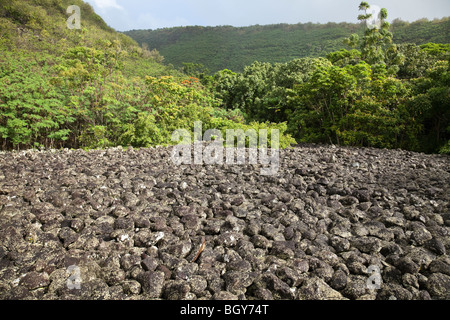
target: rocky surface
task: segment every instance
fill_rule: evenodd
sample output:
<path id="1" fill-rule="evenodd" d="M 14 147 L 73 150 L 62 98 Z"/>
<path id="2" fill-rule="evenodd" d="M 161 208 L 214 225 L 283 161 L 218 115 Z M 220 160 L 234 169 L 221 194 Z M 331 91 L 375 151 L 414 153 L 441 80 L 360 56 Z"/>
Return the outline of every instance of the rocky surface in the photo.
<path id="1" fill-rule="evenodd" d="M 353 299 L 450 299 L 450 228 L 450 159 L 446 156 L 417 154 L 412 152 L 303 145 L 281 152 L 281 168 L 276 176 L 262 176 L 258 165 L 227 166 L 223 165 L 173 165 L 170 147 L 124 151 L 120 148 L 89 152 L 64 150 L 47 152 L 29 151 L 0 154 L 0 299 Z M 195 260 L 204 240 L 204 249 Z"/>

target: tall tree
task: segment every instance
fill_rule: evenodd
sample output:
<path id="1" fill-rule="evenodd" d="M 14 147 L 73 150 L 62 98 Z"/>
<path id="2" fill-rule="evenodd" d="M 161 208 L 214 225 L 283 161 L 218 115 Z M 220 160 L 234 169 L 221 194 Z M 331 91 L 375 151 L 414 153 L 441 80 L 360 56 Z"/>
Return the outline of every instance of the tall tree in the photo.
<path id="1" fill-rule="evenodd" d="M 399 65 L 402 65 L 404 61 L 404 57 L 399 51 L 396 45 L 392 43 L 393 35 L 389 30 L 391 25 L 386 20 L 389 12 L 383 7 L 376 18 L 372 14 L 367 11 L 372 7 L 366 2 L 362 2 L 359 6 L 359 10 L 365 13 L 358 16 L 358 20 L 367 25 L 364 35 L 361 40 L 357 34 L 353 34 L 350 38 L 345 39 L 344 43 L 354 48 L 359 46 L 362 55 L 362 59 L 371 65 L 375 65 L 379 64 L 387 66 L 388 73 L 392 75 L 397 73 L 399 69 Z"/>

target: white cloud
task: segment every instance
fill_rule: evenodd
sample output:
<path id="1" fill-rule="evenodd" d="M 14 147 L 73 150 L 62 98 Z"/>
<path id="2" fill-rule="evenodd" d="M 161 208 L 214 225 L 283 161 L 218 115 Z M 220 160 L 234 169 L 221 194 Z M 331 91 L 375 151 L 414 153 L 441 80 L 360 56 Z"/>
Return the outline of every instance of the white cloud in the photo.
<path id="1" fill-rule="evenodd" d="M 117 4 L 116 0 L 93 0 L 93 1 L 98 8 L 101 9 L 106 9 L 113 8 L 123 10 L 123 7 Z"/>

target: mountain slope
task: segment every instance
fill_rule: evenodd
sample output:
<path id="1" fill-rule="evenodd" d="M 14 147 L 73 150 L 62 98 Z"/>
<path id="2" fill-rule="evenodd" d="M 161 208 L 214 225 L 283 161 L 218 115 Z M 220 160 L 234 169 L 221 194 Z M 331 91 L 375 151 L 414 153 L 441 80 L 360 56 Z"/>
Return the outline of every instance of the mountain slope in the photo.
<path id="1" fill-rule="evenodd" d="M 42 41 L 47 40 L 50 44 L 59 45 L 66 41 L 68 45 L 78 45 L 82 43 L 88 46 L 98 39 L 113 40 L 119 39 L 128 46 L 137 44 L 134 41 L 116 32 L 105 23 L 100 16 L 98 16 L 90 5 L 80 0 L 2 0 L 3 4 L 0 8 L 0 23 L 3 39 L 11 40 L 9 44 L 14 44 L 19 47 L 23 42 L 18 38 L 24 38 L 30 42 L 30 45 L 36 45 L 35 40 Z M 67 21 L 70 15 L 66 11 L 70 5 L 76 5 L 80 7 L 81 13 L 81 24 L 82 30 L 71 30 L 67 28 Z M 29 50 L 34 48 L 29 46 L 24 48 Z M 52 49 L 57 49 L 57 45 Z"/>
<path id="2" fill-rule="evenodd" d="M 213 72 L 224 69 L 230 69 L 237 72 L 256 61 L 273 63 L 278 62 L 284 63 L 297 58 L 325 56 L 329 52 L 344 48 L 342 41 L 352 33 L 358 33 L 362 35 L 364 28 L 361 24 L 341 23 L 315 24 L 310 23 L 293 25 L 285 24 L 244 27 L 237 28 L 229 26 L 209 27 L 202 27 L 198 26 L 170 28 L 154 30 L 132 30 L 125 33 L 141 44 L 145 44 L 150 48 L 158 50 L 165 58 L 168 63 L 181 67 L 183 62 L 200 63 L 204 65 Z M 393 22 L 391 29 L 396 43 L 411 43 L 422 44 L 430 42 L 441 43 L 450 43 L 450 36 L 448 32 L 450 28 L 450 18 L 432 21 L 422 20 L 410 23 L 397 20 Z"/>
<path id="3" fill-rule="evenodd" d="M 104 46 L 105 42 L 118 42 L 122 51 L 131 53 L 125 58 L 124 73 L 131 75 L 135 72 L 142 75 L 142 67 L 147 71 L 143 72 L 155 75 L 165 75 L 172 72 L 160 63 L 163 59 L 156 51 L 150 52 L 141 49 L 135 41 L 126 35 L 117 32 L 106 24 L 100 16 L 96 14 L 90 5 L 81 0 L 2 0 L 2 6 L 0 6 L 0 45 L 10 50 L 17 49 L 26 52 L 44 52 L 54 56 L 59 56 L 71 48 L 78 46 L 83 46 L 100 49 Z M 81 13 L 81 30 L 67 29 L 67 21 L 70 16 L 67 12 L 67 8 L 71 5 L 76 5 L 80 7 Z M 141 68 L 134 68 L 135 63 L 139 64 Z"/>
<path id="4" fill-rule="evenodd" d="M 112 29 L 93 11 L 92 7 L 80 0 L 2 0 L 0 10 L 0 146 L 1 150 L 40 148 L 80 148 L 91 149 L 121 146 L 145 147 L 173 144 L 172 133 L 181 128 L 193 131 L 195 121 L 202 121 L 206 130 L 213 127 L 224 131 L 230 127 L 246 131 L 249 125 L 258 131 L 260 126 L 280 129 L 280 147 L 294 140 L 282 134 L 286 129 L 286 125 L 252 123 L 247 126 L 242 116 L 220 109 L 219 101 L 199 81 L 161 63 L 163 59 L 156 50 L 150 51 L 142 48 L 131 38 Z M 69 16 L 66 9 L 71 5 L 79 5 L 81 12 L 81 25 L 79 29 L 68 28 L 67 23 Z"/>

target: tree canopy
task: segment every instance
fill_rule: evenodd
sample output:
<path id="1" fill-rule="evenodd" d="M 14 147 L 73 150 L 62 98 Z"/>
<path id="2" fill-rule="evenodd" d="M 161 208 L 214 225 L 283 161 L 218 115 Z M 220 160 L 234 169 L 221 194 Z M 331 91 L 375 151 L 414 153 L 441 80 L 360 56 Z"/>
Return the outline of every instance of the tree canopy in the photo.
<path id="1" fill-rule="evenodd" d="M 241 72 L 254 62 L 285 63 L 296 59 L 308 57 L 325 57 L 328 53 L 348 48 L 342 42 L 352 34 L 364 37 L 366 23 L 330 23 L 323 24 L 310 23 L 263 25 L 244 27 L 235 27 L 227 26 L 207 27 L 197 26 L 168 28 L 153 30 L 134 30 L 123 32 L 141 44 L 146 44 L 149 48 L 156 49 L 165 57 L 165 62 L 172 64 L 177 68 L 182 68 L 184 63 L 191 63 L 202 64 L 213 73 L 225 69 Z M 430 43 L 450 44 L 450 18 L 445 18 L 438 20 L 421 20 L 409 23 L 398 19 L 394 20 L 388 30 L 394 35 L 392 39 L 397 45 L 411 43 L 419 45 Z"/>

